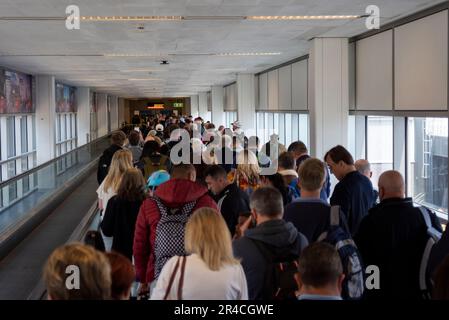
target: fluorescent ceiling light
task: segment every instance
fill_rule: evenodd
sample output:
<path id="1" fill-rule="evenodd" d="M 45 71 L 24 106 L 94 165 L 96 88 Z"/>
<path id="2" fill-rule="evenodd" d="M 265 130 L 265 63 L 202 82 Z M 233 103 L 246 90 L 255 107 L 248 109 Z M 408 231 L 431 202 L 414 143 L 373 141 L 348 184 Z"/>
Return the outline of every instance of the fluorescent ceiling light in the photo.
<path id="1" fill-rule="evenodd" d="M 110 22 L 119 21 L 176 21 L 183 20 L 183 16 L 82 16 L 80 21 L 95 22 L 101 22 L 105 21 Z"/>
<path id="2" fill-rule="evenodd" d="M 245 52 L 239 53 L 236 52 L 232 53 L 218 53 L 213 55 L 220 56 L 268 56 L 277 55 L 281 55 L 281 53 L 279 52 Z"/>
<path id="3" fill-rule="evenodd" d="M 305 15 L 303 16 L 247 16 L 246 19 L 249 20 L 260 20 L 264 21 L 269 20 L 334 20 L 355 19 L 363 17 L 360 15 Z"/>
<path id="4" fill-rule="evenodd" d="M 119 70 L 119 71 L 124 73 L 141 72 L 158 72 L 167 71 L 165 70 L 148 69 L 128 69 L 126 70 Z"/>
<path id="5" fill-rule="evenodd" d="M 145 78 L 133 78 L 129 79 L 124 79 L 122 80 L 135 81 L 162 81 L 161 79 L 157 79 Z"/>
<path id="6" fill-rule="evenodd" d="M 106 53 L 108 54 L 103 54 L 104 57 L 159 57 L 161 56 L 153 54 L 147 53 Z"/>

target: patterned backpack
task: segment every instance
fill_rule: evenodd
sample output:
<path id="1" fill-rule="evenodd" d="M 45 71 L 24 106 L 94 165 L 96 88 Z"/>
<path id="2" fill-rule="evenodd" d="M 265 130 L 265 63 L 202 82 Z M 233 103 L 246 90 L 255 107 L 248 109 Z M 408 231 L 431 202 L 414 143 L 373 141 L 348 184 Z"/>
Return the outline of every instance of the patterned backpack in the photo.
<path id="1" fill-rule="evenodd" d="M 185 226 L 197 202 L 197 201 L 188 202 L 180 208 L 168 208 L 157 196 L 152 198 L 156 203 L 161 215 L 161 217 L 156 229 L 156 235 L 154 253 L 155 251 L 155 279 L 157 279 L 165 263 L 173 256 L 181 256 L 186 255 L 184 244 Z"/>

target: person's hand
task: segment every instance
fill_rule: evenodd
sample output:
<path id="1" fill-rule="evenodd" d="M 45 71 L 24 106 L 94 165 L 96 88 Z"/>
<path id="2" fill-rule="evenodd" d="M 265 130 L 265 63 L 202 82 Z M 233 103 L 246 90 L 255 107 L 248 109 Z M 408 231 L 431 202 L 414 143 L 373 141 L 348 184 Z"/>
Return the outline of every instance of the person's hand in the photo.
<path id="1" fill-rule="evenodd" d="M 138 300 L 142 300 L 149 299 L 149 288 L 147 283 L 140 283 L 140 286 L 138 294 Z"/>
<path id="2" fill-rule="evenodd" d="M 237 239 L 241 238 L 244 234 L 246 230 L 250 229 L 252 225 L 252 216 L 249 216 L 245 221 L 245 222 L 236 228 L 235 237 L 233 238 Z"/>

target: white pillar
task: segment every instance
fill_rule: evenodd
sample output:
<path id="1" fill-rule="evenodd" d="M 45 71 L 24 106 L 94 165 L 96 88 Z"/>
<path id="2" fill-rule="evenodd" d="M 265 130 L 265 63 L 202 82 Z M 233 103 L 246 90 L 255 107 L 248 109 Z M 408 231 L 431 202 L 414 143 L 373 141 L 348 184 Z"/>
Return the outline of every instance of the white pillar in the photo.
<path id="1" fill-rule="evenodd" d="M 97 96 L 97 104 L 98 102 L 97 111 L 98 133 L 98 137 L 100 137 L 104 136 L 108 134 L 108 114 L 107 99 L 107 95 L 105 94 L 99 93 Z"/>
<path id="2" fill-rule="evenodd" d="M 190 114 L 191 114 L 193 118 L 198 117 L 199 113 L 199 97 L 198 95 L 194 95 L 190 97 L 190 106 L 191 110 Z"/>
<path id="3" fill-rule="evenodd" d="M 36 122 L 37 166 L 52 159 L 55 157 L 55 144 L 56 140 L 55 125 L 56 112 L 55 107 L 55 79 L 53 76 L 43 75 L 36 76 Z"/>
<path id="4" fill-rule="evenodd" d="M 78 130 L 77 134 L 78 146 L 81 146 L 89 142 L 87 138 L 88 133 L 90 136 L 90 89 L 87 87 L 77 87 L 77 128 Z"/>
<path id="5" fill-rule="evenodd" d="M 237 102 L 238 119 L 242 125 L 243 131 L 254 130 L 254 134 L 256 130 L 256 122 L 255 99 L 255 76 L 252 74 L 237 74 L 237 90 L 238 104 Z"/>
<path id="6" fill-rule="evenodd" d="M 199 116 L 205 119 L 206 116 L 208 111 L 207 100 L 207 92 L 200 92 L 198 96 L 198 112 Z"/>
<path id="7" fill-rule="evenodd" d="M 311 154 L 319 158 L 323 158 L 324 154 L 331 148 L 337 145 L 342 145 L 347 147 L 347 140 L 349 108 L 349 83 L 348 50 L 348 38 L 314 38 L 311 43 L 311 49 L 309 57 L 309 102 L 310 144 Z"/>
<path id="8" fill-rule="evenodd" d="M 212 117 L 212 123 L 214 123 L 217 128 L 221 125 L 225 125 L 224 122 L 225 121 L 224 116 L 224 87 L 222 86 L 213 86 L 212 89 L 211 93 L 212 97 L 212 109 L 211 113 Z"/>

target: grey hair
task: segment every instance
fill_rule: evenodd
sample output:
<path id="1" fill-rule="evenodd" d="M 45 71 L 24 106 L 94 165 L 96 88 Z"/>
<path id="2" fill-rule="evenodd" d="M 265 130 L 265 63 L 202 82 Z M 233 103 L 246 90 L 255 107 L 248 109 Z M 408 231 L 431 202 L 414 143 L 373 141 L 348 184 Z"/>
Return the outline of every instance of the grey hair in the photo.
<path id="1" fill-rule="evenodd" d="M 274 218 L 279 215 L 283 215 L 284 206 L 283 205 L 283 199 L 281 193 L 276 189 L 269 187 L 264 187 L 258 189 L 254 191 L 250 198 L 250 208 L 256 211 L 256 213 L 261 215 Z"/>

